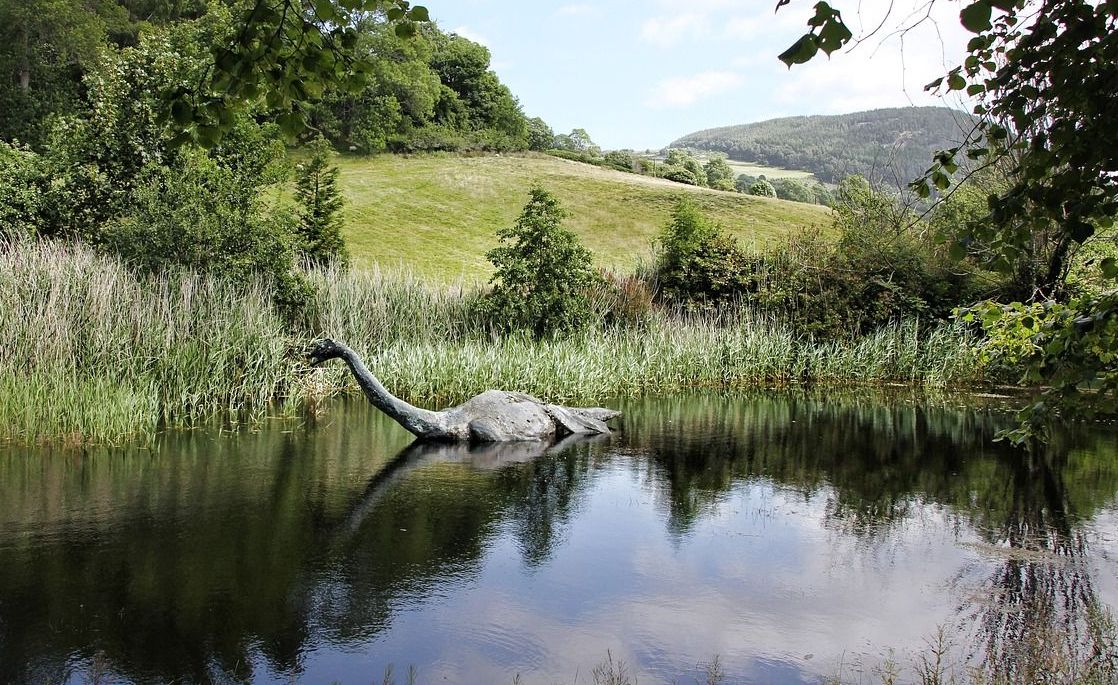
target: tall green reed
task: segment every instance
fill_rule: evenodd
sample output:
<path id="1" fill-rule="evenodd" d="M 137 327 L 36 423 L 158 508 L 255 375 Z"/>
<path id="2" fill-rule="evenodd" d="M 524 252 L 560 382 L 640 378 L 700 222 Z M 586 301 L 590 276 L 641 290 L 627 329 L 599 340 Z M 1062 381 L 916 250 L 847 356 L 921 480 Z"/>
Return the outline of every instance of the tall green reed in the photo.
<path id="1" fill-rule="evenodd" d="M 523 336 L 494 337 L 470 304 L 478 289 L 430 287 L 405 274 L 327 269 L 307 273 L 314 294 L 300 321 L 286 325 L 273 308 L 271 287 L 265 280 L 242 287 L 191 272 L 138 277 L 118 262 L 78 245 L 25 242 L 0 247 L 0 440 L 113 441 L 218 414 L 235 419 L 268 411 L 280 399 L 293 409 L 308 400 L 356 389 L 342 364 L 308 369 L 300 352 L 317 336 L 331 336 L 352 345 L 393 392 L 420 404 L 452 403 L 489 388 L 516 389 L 556 401 L 597 401 L 612 395 L 671 391 L 696 387 L 724 388 L 800 384 L 899 383 L 944 386 L 980 381 L 981 369 L 973 340 L 962 330 L 949 326 L 928 329 L 911 322 L 886 326 L 872 335 L 849 341 L 816 341 L 799 336 L 778 321 L 742 310 L 730 316 L 656 312 L 636 326 L 611 326 L 601 321 L 572 338 L 538 341 Z"/>
<path id="2" fill-rule="evenodd" d="M 685 388 L 730 388 L 803 384 L 869 384 L 901 383 L 940 387 L 981 381 L 975 346 L 962 331 L 946 328 L 923 334 L 915 323 L 892 324 L 864 338 L 846 342 L 815 342 L 803 339 L 763 319 L 744 318 L 731 326 L 694 319 L 685 322 L 659 317 L 645 329 L 596 329 L 564 340 L 541 342 L 522 337 L 414 341 L 402 340 L 375 348 L 365 361 L 389 388 L 412 401 L 456 402 L 490 387 L 515 389 L 557 401 L 590 401 L 617 395 L 669 392 Z"/>
<path id="3" fill-rule="evenodd" d="M 115 260 L 97 255 L 85 247 L 52 243 L 25 243 L 0 248 L 0 438 L 33 441 L 46 439 L 111 440 L 138 433 L 150 433 L 167 423 L 188 423 L 215 412 L 261 411 L 289 382 L 292 372 L 285 329 L 272 308 L 270 287 L 262 281 L 243 288 L 188 272 L 138 279 Z"/>

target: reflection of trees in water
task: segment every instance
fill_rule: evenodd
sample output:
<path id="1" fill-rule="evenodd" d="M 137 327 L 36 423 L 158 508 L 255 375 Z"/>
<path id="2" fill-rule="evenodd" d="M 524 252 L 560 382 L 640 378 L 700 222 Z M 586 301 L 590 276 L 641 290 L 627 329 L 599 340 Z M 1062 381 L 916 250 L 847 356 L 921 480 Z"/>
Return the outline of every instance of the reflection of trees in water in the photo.
<path id="1" fill-rule="evenodd" d="M 1086 465 L 1091 477 L 1113 484 L 1113 454 L 1082 453 L 1078 456 L 1065 445 L 1058 444 L 1043 452 L 1021 453 L 1009 481 L 997 493 L 996 506 L 983 511 L 981 532 L 1003 559 L 986 580 L 982 599 L 977 599 L 968 607 L 981 637 L 981 656 L 988 677 L 994 682 L 1049 682 L 1053 671 L 1092 664 L 1109 668 L 1109 682 L 1114 682 L 1114 663 L 1104 664 L 1097 659 L 1113 661 L 1115 653 L 1104 625 L 1103 608 L 1095 592 L 1088 560 L 1088 537 L 1080 525 L 1094 513 L 1090 499 L 1084 500 L 1076 482 L 1088 474 L 1074 469 Z M 1099 460 L 1098 467 L 1090 468 L 1091 456 Z"/>
<path id="2" fill-rule="evenodd" d="M 653 467 L 667 484 L 666 502 L 672 531 L 683 532 L 719 503 L 736 483 L 765 480 L 808 496 L 826 495 L 825 524 L 855 535 L 879 537 L 925 502 L 946 505 L 985 541 L 983 552 L 1001 558 L 976 597 L 960 609 L 981 632 L 981 654 L 992 678 L 1026 683 L 1027 671 L 1053 655 L 1053 640 L 1068 654 L 1098 648 L 1098 603 L 1086 557 L 1088 540 L 1082 525 L 1113 500 L 1118 488 L 1118 449 L 1112 435 L 1064 435 L 1043 451 L 1029 453 L 991 440 L 999 425 L 992 415 L 915 406 L 887 406 L 857 399 L 765 398 L 754 402 L 708 396 L 643 404 L 626 419 L 627 439 L 650 450 Z"/>
<path id="3" fill-rule="evenodd" d="M 783 487 L 794 488 L 809 496 L 825 491 L 830 498 L 831 523 L 856 532 L 866 532 L 908 514 L 913 494 L 945 490 L 944 481 L 951 479 L 965 458 L 987 456 L 993 430 L 977 413 L 928 410 L 917 407 L 887 407 L 869 400 L 818 400 L 793 396 L 747 400 L 731 397 L 708 396 L 641 404 L 634 408 L 638 414 L 625 419 L 626 439 L 651 452 L 652 465 L 670 487 L 669 508 L 673 528 L 686 529 L 737 482 L 763 478 Z"/>
<path id="4" fill-rule="evenodd" d="M 385 426 L 361 413 L 322 429 L 218 439 L 194 433 L 175 437 L 165 459 L 142 452 L 109 451 L 81 458 L 18 453 L 0 461 L 0 682 L 59 682 L 72 656 L 100 654 L 114 672 L 138 681 L 251 680 L 255 654 L 279 672 L 298 673 L 305 649 L 322 638 L 339 643 L 364 639 L 386 628 L 399 598 L 420 599 L 448 580 L 473 572 L 501 521 L 509 521 L 529 564 L 544 560 L 578 497 L 576 491 L 590 462 L 586 444 L 543 456 L 541 444 L 479 448 L 447 445 L 412 446 L 392 460 L 401 440 L 381 438 Z M 7 521 L 50 534 L 22 541 L 7 538 Z"/>

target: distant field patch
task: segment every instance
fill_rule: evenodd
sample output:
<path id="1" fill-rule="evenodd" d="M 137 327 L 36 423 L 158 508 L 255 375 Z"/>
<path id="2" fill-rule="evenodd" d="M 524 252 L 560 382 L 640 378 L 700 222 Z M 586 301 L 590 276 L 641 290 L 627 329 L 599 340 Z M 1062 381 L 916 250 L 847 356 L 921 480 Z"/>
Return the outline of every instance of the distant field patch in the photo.
<path id="1" fill-rule="evenodd" d="M 814 182 L 815 178 L 811 172 L 799 170 L 791 170 L 731 160 L 726 161 L 734 171 L 735 175 L 746 174 L 752 176 L 758 176 L 763 175 L 770 179 L 791 178 Z"/>
<path id="2" fill-rule="evenodd" d="M 529 187 L 536 182 L 556 195 L 570 214 L 567 223 L 594 253 L 597 265 L 627 272 L 652 256 L 652 241 L 663 226 L 676 199 L 687 194 L 711 217 L 748 245 L 764 245 L 801 227 L 829 225 L 831 211 L 823 207 L 699 188 L 542 155 L 517 155 L 468 157 L 444 155 L 404 156 L 383 155 L 372 157 L 344 157 L 338 160 L 342 187 L 347 199 L 345 236 L 356 265 L 406 268 L 427 278 L 445 281 L 487 278 L 491 270 L 484 253 L 496 245 L 496 230 L 513 222 L 525 204 Z"/>

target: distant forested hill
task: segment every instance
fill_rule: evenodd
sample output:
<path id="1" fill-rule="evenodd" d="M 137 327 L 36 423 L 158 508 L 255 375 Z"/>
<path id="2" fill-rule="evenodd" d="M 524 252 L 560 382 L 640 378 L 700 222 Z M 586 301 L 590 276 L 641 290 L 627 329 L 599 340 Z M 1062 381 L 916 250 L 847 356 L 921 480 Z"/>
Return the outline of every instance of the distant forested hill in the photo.
<path id="1" fill-rule="evenodd" d="M 813 172 L 821 181 L 836 182 L 851 174 L 861 174 L 872 180 L 901 186 L 920 175 L 930 166 L 933 152 L 958 144 L 969 129 L 971 119 L 969 114 L 942 107 L 909 107 L 866 111 L 843 115 L 787 117 L 748 124 L 709 129 L 693 133 L 674 141 L 670 147 L 685 147 L 726 153 L 733 160 Z"/>

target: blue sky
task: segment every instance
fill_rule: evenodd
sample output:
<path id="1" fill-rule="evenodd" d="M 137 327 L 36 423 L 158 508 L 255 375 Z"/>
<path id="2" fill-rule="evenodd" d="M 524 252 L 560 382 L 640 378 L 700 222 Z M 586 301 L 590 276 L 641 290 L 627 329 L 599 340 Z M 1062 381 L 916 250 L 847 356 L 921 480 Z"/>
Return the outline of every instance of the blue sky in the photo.
<path id="1" fill-rule="evenodd" d="M 795 0 L 774 15 L 775 0 L 597 0 L 591 3 L 578 0 L 422 0 L 443 30 L 456 32 L 488 46 L 493 56 L 492 67 L 517 96 L 528 116 L 540 116 L 560 133 L 582 126 L 603 148 L 658 148 L 693 130 L 800 114 L 834 114 L 890 106 L 942 104 L 962 108 L 960 100 L 943 100 L 924 93 L 921 87 L 961 61 L 968 36 L 958 23 L 959 2 L 933 2 L 930 22 L 908 9 L 889 12 L 890 0 L 833 0 L 857 36 L 867 38 L 853 50 L 788 70 L 775 57 L 801 34 L 812 11 L 813 0 Z M 899 30 L 914 24 L 903 36 Z"/>

